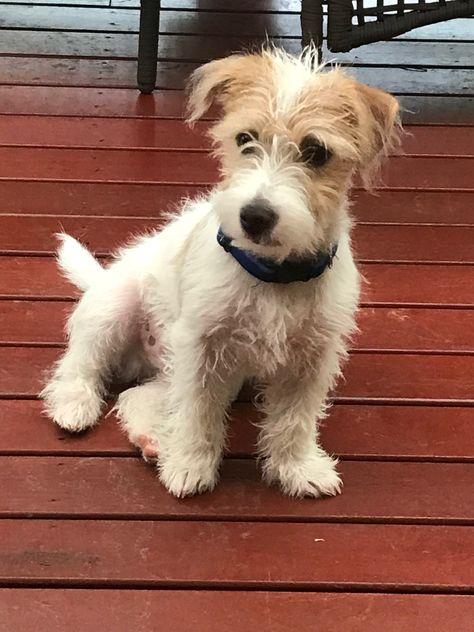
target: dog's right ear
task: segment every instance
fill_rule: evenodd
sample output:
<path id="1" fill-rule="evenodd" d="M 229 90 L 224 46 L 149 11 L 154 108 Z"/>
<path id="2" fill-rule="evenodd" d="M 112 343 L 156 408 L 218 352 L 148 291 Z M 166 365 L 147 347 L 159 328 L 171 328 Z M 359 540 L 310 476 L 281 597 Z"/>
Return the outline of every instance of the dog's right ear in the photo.
<path id="1" fill-rule="evenodd" d="M 231 90 L 236 85 L 239 75 L 239 70 L 245 57 L 242 55 L 233 55 L 222 59 L 214 60 L 200 67 L 192 73 L 188 82 L 187 89 L 188 100 L 187 105 L 187 122 L 191 125 L 198 119 L 215 103 L 223 105 Z"/>

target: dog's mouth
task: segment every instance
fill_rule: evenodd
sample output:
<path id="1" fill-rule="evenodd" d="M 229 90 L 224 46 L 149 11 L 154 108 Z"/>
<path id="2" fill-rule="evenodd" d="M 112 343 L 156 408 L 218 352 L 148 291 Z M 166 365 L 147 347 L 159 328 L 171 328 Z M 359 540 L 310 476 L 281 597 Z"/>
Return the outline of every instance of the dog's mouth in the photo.
<path id="1" fill-rule="evenodd" d="M 280 247 L 283 245 L 279 239 L 274 236 L 270 233 L 264 233 L 260 235 L 251 235 L 244 233 L 245 238 L 257 245 L 267 247 Z"/>

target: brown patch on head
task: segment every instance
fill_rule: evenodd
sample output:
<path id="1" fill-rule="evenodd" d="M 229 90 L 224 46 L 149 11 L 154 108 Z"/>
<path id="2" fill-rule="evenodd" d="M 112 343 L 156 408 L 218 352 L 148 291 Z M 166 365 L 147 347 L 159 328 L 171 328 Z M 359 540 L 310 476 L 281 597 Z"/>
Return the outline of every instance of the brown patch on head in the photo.
<path id="1" fill-rule="evenodd" d="M 354 173 L 358 171 L 367 187 L 381 160 L 393 145 L 398 123 L 398 103 L 394 97 L 378 89 L 362 85 L 339 68 L 328 70 L 313 68 L 311 54 L 296 60 L 280 50 L 267 50 L 257 54 L 241 54 L 210 62 L 194 72 L 189 83 L 188 121 L 194 122 L 213 105 L 219 105 L 224 113 L 210 131 L 221 166 L 221 190 L 241 191 L 242 204 L 248 203 L 252 197 L 267 197 L 280 214 L 280 222 L 274 231 L 275 241 L 296 243 L 296 238 L 284 233 L 284 219 L 288 217 L 288 231 L 294 226 L 289 218 L 309 212 L 314 218 L 311 249 L 316 241 L 328 241 L 346 219 L 346 198 Z M 308 151 L 313 139 L 315 150 Z M 241 143 L 242 135 L 251 139 Z"/>
<path id="2" fill-rule="evenodd" d="M 357 83 L 357 90 L 362 106 L 359 126 L 361 138 L 360 143 L 361 162 L 360 171 L 364 183 L 368 188 L 377 171 L 381 161 L 398 142 L 400 125 L 399 116 L 399 105 L 395 97 L 379 89 Z"/>
<path id="3" fill-rule="evenodd" d="M 254 127 L 262 136 L 285 135 L 288 141 L 299 143 L 303 137 L 315 131 L 342 148 L 341 154 L 347 158 L 347 152 L 365 166 L 392 146 L 398 119 L 398 102 L 393 96 L 379 89 L 367 86 L 358 82 L 338 68 L 326 72 L 320 69 L 312 70 L 309 62 L 311 54 L 299 61 L 276 49 L 252 54 L 240 54 L 213 61 L 200 67 L 191 75 L 188 85 L 188 121 L 192 123 L 199 118 L 215 103 L 223 108 L 224 117 L 221 122 L 225 128 L 228 118 L 239 120 L 243 131 Z M 219 133 L 214 135 L 219 142 L 224 134 Z"/>
<path id="4" fill-rule="evenodd" d="M 259 54 L 242 54 L 240 55 L 233 55 L 226 58 L 212 61 L 202 66 L 192 73 L 187 86 L 188 97 L 187 112 L 187 121 L 192 123 L 201 117 L 214 104 L 219 104 L 227 112 L 235 102 L 237 95 L 242 95 L 254 89 L 256 83 L 270 72 L 270 60 Z"/>

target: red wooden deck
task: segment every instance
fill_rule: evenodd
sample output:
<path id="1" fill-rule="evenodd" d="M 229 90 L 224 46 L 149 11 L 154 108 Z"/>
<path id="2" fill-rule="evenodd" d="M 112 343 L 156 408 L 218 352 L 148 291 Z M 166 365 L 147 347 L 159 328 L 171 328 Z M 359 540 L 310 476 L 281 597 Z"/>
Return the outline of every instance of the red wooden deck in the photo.
<path id="1" fill-rule="evenodd" d="M 255 413 L 245 394 L 234 407 L 231 445 L 216 492 L 181 502 L 169 496 L 124 439 L 111 416 L 86 436 L 67 436 L 42 417 L 36 395 L 44 372 L 64 346 L 63 326 L 74 297 L 74 289 L 59 276 L 52 257 L 54 231 L 63 228 L 104 256 L 131 234 L 159 225 L 160 212 L 188 193 L 192 195 L 216 179 L 216 167 L 207 154 L 204 122 L 191 133 L 182 123 L 182 80 L 197 63 L 261 38 L 266 30 L 291 50 L 299 49 L 298 0 L 240 0 L 163 0 L 158 90 L 153 97 L 140 98 L 134 88 L 138 0 L 45 0 L 27 3 L 0 2 L 0 476 L 0 632 L 148 632 L 165 629 L 174 632 L 287 632 L 291 630 L 333 632 L 470 632 L 474 619 L 474 218 L 474 96 L 471 19 L 422 28 L 393 42 L 376 44 L 337 57 L 362 79 L 394 91 L 408 110 L 404 120 L 410 125 L 401 156 L 391 158 L 377 196 L 355 190 L 356 248 L 366 283 L 358 340 L 321 436 L 327 449 L 339 455 L 346 488 L 341 497 L 320 501 L 293 501 L 262 485 L 252 458 Z"/>

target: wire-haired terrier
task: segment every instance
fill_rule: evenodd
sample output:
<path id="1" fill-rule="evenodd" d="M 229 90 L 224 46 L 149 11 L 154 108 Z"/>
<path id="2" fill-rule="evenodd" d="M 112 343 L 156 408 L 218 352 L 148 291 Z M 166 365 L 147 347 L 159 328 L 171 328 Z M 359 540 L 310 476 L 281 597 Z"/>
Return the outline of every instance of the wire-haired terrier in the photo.
<path id="1" fill-rule="evenodd" d="M 68 347 L 43 392 L 48 413 L 60 427 L 77 432 L 95 425 L 102 412 L 107 383 L 115 378 L 140 384 L 122 393 L 117 404 L 118 415 L 132 442 L 142 448 L 143 456 L 156 456 L 160 479 L 171 493 L 180 497 L 212 489 L 216 483 L 226 437 L 226 414 L 245 380 L 255 379 L 259 393 L 257 404 L 263 412 L 258 443 L 264 477 L 268 482 L 278 482 L 285 493 L 296 496 L 336 495 L 342 487 L 335 460 L 319 446 L 316 421 L 324 417 L 329 393 L 341 371 L 359 299 L 359 275 L 351 254 L 348 194 L 355 173 L 367 184 L 397 134 L 398 101 L 386 92 L 360 84 L 340 69 L 315 68 L 314 51 L 308 50 L 297 59 L 276 48 L 253 54 L 239 54 L 207 63 L 192 74 L 189 92 L 189 122 L 199 119 L 213 104 L 221 107 L 222 115 L 210 132 L 221 167 L 221 182 L 206 196 L 184 202 L 179 213 L 162 229 L 121 250 L 111 264 L 104 268 L 74 239 L 63 235 L 58 262 L 70 280 L 85 292 L 68 323 Z"/>

